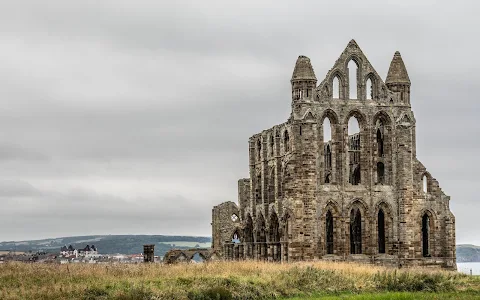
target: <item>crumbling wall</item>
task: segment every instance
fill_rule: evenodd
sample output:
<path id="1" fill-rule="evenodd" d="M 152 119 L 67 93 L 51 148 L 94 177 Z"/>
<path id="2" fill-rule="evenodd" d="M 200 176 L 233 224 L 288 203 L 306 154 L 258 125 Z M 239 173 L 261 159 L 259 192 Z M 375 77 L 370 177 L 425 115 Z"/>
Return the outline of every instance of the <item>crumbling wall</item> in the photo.
<path id="1" fill-rule="evenodd" d="M 213 249 L 221 249 L 226 259 L 305 260 L 316 258 L 352 260 L 407 265 L 437 265 L 455 269 L 455 219 L 449 208 L 450 197 L 446 196 L 437 182 L 416 158 L 416 123 L 410 102 L 410 81 L 400 53 L 395 52 L 385 83 L 381 78 L 353 39 L 345 49 L 319 85 L 309 59 L 299 55 L 291 80 L 292 96 L 292 111 L 288 121 L 254 135 L 249 140 L 249 178 L 239 180 L 238 187 L 239 208 L 232 201 L 213 208 Z M 358 120 L 359 133 L 349 137 L 347 124 L 352 116 Z M 356 66 L 356 87 L 351 86 L 349 64 L 353 60 Z M 324 122 L 328 117 L 331 127 L 331 140 L 324 142 Z M 238 231 L 241 236 L 240 243 L 232 244 L 232 233 Z M 339 81 L 338 99 L 333 97 L 334 79 Z M 238 224 L 230 220 L 235 208 L 240 217 Z M 425 174 L 428 181 L 428 191 L 423 191 L 422 178 Z M 357 88 L 357 99 L 351 99 L 350 88 Z"/>
<path id="2" fill-rule="evenodd" d="M 233 235 L 237 229 L 239 233 L 241 232 L 240 225 L 240 215 L 238 206 L 233 202 L 229 201 L 216 206 L 212 210 L 212 246 L 215 251 L 222 253 L 224 243 L 231 243 Z"/>

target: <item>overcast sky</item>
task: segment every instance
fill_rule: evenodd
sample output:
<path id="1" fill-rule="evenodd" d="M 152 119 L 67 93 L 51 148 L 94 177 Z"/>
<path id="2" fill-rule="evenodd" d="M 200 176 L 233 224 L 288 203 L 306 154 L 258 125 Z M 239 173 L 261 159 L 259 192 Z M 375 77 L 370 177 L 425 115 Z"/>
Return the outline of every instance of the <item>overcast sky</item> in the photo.
<path id="1" fill-rule="evenodd" d="M 16 240 L 92 234 L 155 234 L 210 235 L 211 208 L 222 201 L 237 201 L 237 179 L 248 176 L 248 138 L 255 133 L 285 121 L 290 113 L 290 80 L 297 55 L 309 56 L 320 82 L 351 39 L 355 39 L 384 80 L 395 50 L 401 51 L 412 82 L 412 105 L 417 121 L 417 155 L 451 198 L 451 208 L 456 217 L 458 243 L 480 243 L 480 200 L 477 195 L 480 145 L 478 120 L 479 104 L 480 61 L 478 57 L 480 22 L 478 1 L 317 1 L 101 1 L 2 1 L 0 15 L 0 240 Z"/>

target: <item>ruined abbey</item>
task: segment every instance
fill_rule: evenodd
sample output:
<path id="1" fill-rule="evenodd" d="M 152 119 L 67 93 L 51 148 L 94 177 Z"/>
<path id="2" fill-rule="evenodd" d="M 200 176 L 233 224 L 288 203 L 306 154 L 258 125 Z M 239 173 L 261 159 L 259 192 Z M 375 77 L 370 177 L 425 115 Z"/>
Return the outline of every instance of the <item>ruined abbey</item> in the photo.
<path id="1" fill-rule="evenodd" d="M 406 266 L 422 265 L 456 268 L 455 249 L 455 218 L 449 208 L 450 197 L 444 194 L 436 180 L 416 157 L 416 122 L 411 106 L 411 84 L 405 65 L 399 52 L 394 54 L 385 82 L 377 73 L 355 41 L 352 40 L 319 84 L 308 56 L 298 56 L 291 80 L 291 114 L 286 122 L 249 137 L 249 177 L 238 180 L 238 203 L 226 202 L 214 207 L 212 213 L 212 251 L 225 259 L 235 260 L 250 259 L 273 261 L 289 261 L 319 259 L 357 261 Z"/>

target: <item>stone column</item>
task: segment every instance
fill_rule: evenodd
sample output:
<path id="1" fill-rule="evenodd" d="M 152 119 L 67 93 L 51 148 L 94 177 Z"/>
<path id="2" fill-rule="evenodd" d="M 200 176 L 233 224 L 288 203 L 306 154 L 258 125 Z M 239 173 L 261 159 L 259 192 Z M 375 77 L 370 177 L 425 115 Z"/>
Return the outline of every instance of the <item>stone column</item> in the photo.
<path id="1" fill-rule="evenodd" d="M 283 249 L 282 253 L 283 255 L 283 260 L 284 262 L 288 262 L 289 258 L 288 257 L 288 243 L 286 243 L 282 245 Z"/>
<path id="2" fill-rule="evenodd" d="M 245 245 L 241 244 L 239 246 L 239 259 L 244 260 L 245 257 L 244 246 Z"/>

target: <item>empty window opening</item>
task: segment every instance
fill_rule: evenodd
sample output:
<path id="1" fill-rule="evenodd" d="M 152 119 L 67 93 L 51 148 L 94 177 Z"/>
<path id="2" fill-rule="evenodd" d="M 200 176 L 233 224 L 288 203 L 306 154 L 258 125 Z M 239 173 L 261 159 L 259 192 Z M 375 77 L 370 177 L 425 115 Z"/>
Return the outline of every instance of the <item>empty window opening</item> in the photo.
<path id="1" fill-rule="evenodd" d="M 362 230 L 361 217 L 361 213 L 359 209 L 353 209 L 351 210 L 350 219 L 350 253 L 353 254 L 361 254 L 362 252 Z"/>
<path id="2" fill-rule="evenodd" d="M 257 223 L 257 235 L 256 239 L 257 247 L 257 257 L 262 260 L 266 259 L 267 257 L 266 233 L 266 227 L 264 218 L 261 214 L 260 216 Z"/>
<path id="3" fill-rule="evenodd" d="M 284 135 L 284 146 L 285 152 L 289 152 L 290 150 L 290 142 L 289 135 L 287 130 L 285 130 Z"/>
<path id="4" fill-rule="evenodd" d="M 325 177 L 325 183 L 330 183 L 331 181 L 331 174 L 327 174 Z"/>
<path id="5" fill-rule="evenodd" d="M 204 261 L 204 257 L 198 253 L 195 253 L 192 258 L 192 261 L 198 263 L 203 263 Z"/>
<path id="6" fill-rule="evenodd" d="M 355 117 L 350 117 L 348 124 L 348 156 L 349 178 L 349 183 L 354 185 L 358 185 L 361 181 L 361 154 L 361 150 L 360 129 L 358 121 Z"/>
<path id="7" fill-rule="evenodd" d="M 309 95 L 309 89 L 306 89 L 306 96 L 308 99 Z"/>
<path id="8" fill-rule="evenodd" d="M 250 215 L 248 214 L 244 231 L 244 236 L 243 234 L 246 250 L 246 255 L 249 259 L 253 257 L 253 252 L 254 248 L 253 244 L 254 240 L 253 225 L 253 221 Z"/>
<path id="9" fill-rule="evenodd" d="M 326 215 L 326 244 L 327 254 L 333 254 L 334 252 L 334 224 L 333 216 L 330 210 L 329 209 Z"/>
<path id="10" fill-rule="evenodd" d="M 348 134 L 349 136 L 352 135 L 359 133 L 360 133 L 360 128 L 359 123 L 356 117 L 355 116 L 351 116 L 348 122 Z"/>
<path id="11" fill-rule="evenodd" d="M 232 236 L 232 242 L 235 243 L 239 243 L 241 242 L 239 233 L 236 230 Z"/>
<path id="12" fill-rule="evenodd" d="M 385 182 L 385 171 L 384 164 L 382 162 L 378 162 L 377 165 L 377 182 L 380 184 L 384 184 Z"/>
<path id="13" fill-rule="evenodd" d="M 357 64 L 354 60 L 350 60 L 348 64 L 349 78 L 349 98 L 352 99 L 357 99 L 357 80 L 358 68 Z"/>
<path id="14" fill-rule="evenodd" d="M 377 156 L 379 157 L 383 157 L 384 153 L 384 144 L 382 132 L 380 127 L 379 129 L 378 127 L 376 135 L 377 145 Z"/>
<path id="15" fill-rule="evenodd" d="M 325 147 L 325 160 L 324 158 L 325 169 L 326 171 L 330 171 L 332 168 L 332 154 L 330 144 L 326 144 Z"/>
<path id="16" fill-rule="evenodd" d="M 324 161 L 325 183 L 330 183 L 330 179 L 331 179 L 330 175 L 332 170 L 332 139 L 331 141 L 332 131 L 331 124 L 329 118 L 325 118 L 324 122 L 323 123 L 323 129 L 324 151 Z"/>
<path id="17" fill-rule="evenodd" d="M 385 239 L 385 220 L 384 213 L 382 209 L 381 208 L 378 214 L 378 252 L 381 253 L 385 253 L 385 244 L 386 246 Z"/>
<path id="18" fill-rule="evenodd" d="M 366 83 L 366 99 L 371 100 L 373 99 L 373 84 L 371 78 L 368 78 L 367 82 Z"/>
<path id="19" fill-rule="evenodd" d="M 302 135 L 302 127 L 300 124 L 299 129 L 299 135 Z"/>
<path id="20" fill-rule="evenodd" d="M 430 220 L 429 216 L 425 213 L 422 218 L 422 248 L 423 256 L 426 257 L 430 257 L 429 241 L 430 229 Z"/>
<path id="21" fill-rule="evenodd" d="M 273 156 L 274 150 L 274 140 L 273 133 L 270 137 L 270 155 Z"/>
<path id="22" fill-rule="evenodd" d="M 426 175 L 423 175 L 422 181 L 422 185 L 423 191 L 424 193 L 428 193 L 428 179 Z"/>
<path id="23" fill-rule="evenodd" d="M 361 180 L 360 168 L 358 165 L 353 171 L 353 173 L 351 175 L 350 182 L 352 185 L 356 185 L 360 184 Z"/>
<path id="24" fill-rule="evenodd" d="M 331 141 L 332 132 L 331 123 L 329 119 L 330 118 L 325 118 L 323 124 L 323 143 Z"/>
<path id="25" fill-rule="evenodd" d="M 338 77 L 339 76 L 335 76 L 333 80 L 332 95 L 333 98 L 335 99 L 339 99 L 340 97 L 340 81 Z"/>
<path id="26" fill-rule="evenodd" d="M 233 222 L 237 222 L 239 219 L 237 215 L 236 214 L 232 214 L 231 219 Z"/>
<path id="27" fill-rule="evenodd" d="M 269 238 L 270 246 L 273 242 L 272 252 L 271 255 L 273 256 L 273 260 L 276 261 L 281 261 L 281 254 L 280 233 L 280 227 L 278 219 L 276 213 L 273 213 L 271 218 L 270 221 L 270 228 L 269 232 L 270 234 Z"/>

